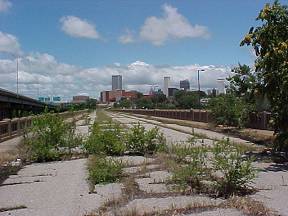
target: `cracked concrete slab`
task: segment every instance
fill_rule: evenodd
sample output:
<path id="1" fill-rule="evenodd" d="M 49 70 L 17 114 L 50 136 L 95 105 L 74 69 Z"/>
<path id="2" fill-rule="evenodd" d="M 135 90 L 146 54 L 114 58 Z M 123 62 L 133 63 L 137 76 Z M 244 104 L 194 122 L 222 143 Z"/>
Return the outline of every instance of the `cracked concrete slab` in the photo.
<path id="1" fill-rule="evenodd" d="M 149 158 L 142 156 L 120 156 L 118 157 L 110 157 L 112 158 L 119 161 L 123 163 L 127 166 L 137 166 L 147 163 L 151 163 L 155 160 L 153 158 Z"/>
<path id="2" fill-rule="evenodd" d="M 235 209 L 214 209 L 216 210 L 211 210 L 199 212 L 197 213 L 185 214 L 185 216 L 229 216 L 227 215 L 232 216 L 243 216 L 245 215 L 241 212 Z"/>
<path id="3" fill-rule="evenodd" d="M 103 185 L 99 184 L 95 185 L 94 192 L 99 195 L 103 197 L 106 201 L 108 200 L 112 200 L 121 198 L 122 194 L 123 184 L 119 183 L 112 183 Z"/>
<path id="4" fill-rule="evenodd" d="M 143 215 L 146 213 L 159 212 L 175 208 L 184 208 L 192 204 L 197 205 L 205 206 L 208 205 L 215 205 L 219 204 L 220 200 L 211 200 L 211 198 L 209 198 L 202 196 L 173 196 L 175 197 L 155 198 L 139 199 L 135 199 L 130 202 L 124 207 L 123 207 L 117 211 L 123 213 L 125 213 L 133 211 L 135 212 L 136 211 L 139 215 Z"/>
<path id="5" fill-rule="evenodd" d="M 4 186 L 0 186 L 0 207 L 11 207 L 23 205 L 27 207 L 26 209 L 22 209 L 4 212 L 0 212 L 0 216 L 9 215 L 15 215 L 19 216 L 34 215 L 46 216 L 61 215 L 65 216 L 82 215 L 86 212 L 101 206 L 105 200 L 99 194 L 89 194 L 89 189 L 88 184 L 86 181 L 87 176 L 86 163 L 86 159 L 76 160 L 36 164 L 27 165 L 21 170 L 19 172 L 17 176 L 13 175 L 4 182 Z M 5 185 L 6 183 L 21 182 L 27 181 L 27 178 L 40 178 L 45 177 L 45 182 L 36 182 L 28 184 L 19 184 Z M 52 175 L 50 176 L 41 176 L 39 175 Z"/>

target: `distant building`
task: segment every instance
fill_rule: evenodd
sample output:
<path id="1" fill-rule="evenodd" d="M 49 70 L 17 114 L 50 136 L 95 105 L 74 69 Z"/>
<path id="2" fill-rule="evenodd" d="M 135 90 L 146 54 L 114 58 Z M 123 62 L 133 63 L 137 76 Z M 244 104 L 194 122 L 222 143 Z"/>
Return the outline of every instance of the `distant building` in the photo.
<path id="1" fill-rule="evenodd" d="M 174 88 L 168 88 L 168 97 L 174 97 L 176 92 L 180 89 Z"/>
<path id="2" fill-rule="evenodd" d="M 112 91 L 117 90 L 122 90 L 122 76 L 120 75 L 112 75 Z"/>
<path id="3" fill-rule="evenodd" d="M 137 98 L 137 92 L 135 91 L 127 91 L 127 92 L 124 90 L 114 90 L 110 91 L 102 91 L 100 94 L 100 101 L 103 103 L 117 102 L 123 98 L 125 98 L 129 100 L 132 100 Z"/>
<path id="4" fill-rule="evenodd" d="M 166 96 L 167 97 L 169 97 L 168 90 L 170 82 L 170 77 L 164 77 L 164 81 L 163 92 Z"/>
<path id="5" fill-rule="evenodd" d="M 218 80 L 217 78 L 217 83 L 218 85 L 217 84 L 218 88 L 219 94 L 225 94 L 225 79 L 223 79 L 219 78 Z"/>
<path id="6" fill-rule="evenodd" d="M 214 88 L 212 90 L 212 96 L 215 97 L 218 95 L 219 95 L 219 90 Z"/>
<path id="7" fill-rule="evenodd" d="M 138 92 L 136 91 L 126 91 L 128 92 L 124 91 L 123 96 L 125 98 L 129 100 L 132 100 L 137 98 L 137 96 Z"/>
<path id="8" fill-rule="evenodd" d="M 73 96 L 72 104 L 73 103 L 85 103 L 89 100 L 89 96 L 81 95 L 77 95 L 79 96 Z"/>
<path id="9" fill-rule="evenodd" d="M 102 91 L 100 94 L 100 101 L 103 103 L 108 103 L 109 101 L 109 92 L 111 91 Z"/>
<path id="10" fill-rule="evenodd" d="M 180 89 L 186 90 L 184 91 L 190 90 L 190 84 L 189 80 L 185 79 L 187 80 L 181 80 L 180 83 Z"/>

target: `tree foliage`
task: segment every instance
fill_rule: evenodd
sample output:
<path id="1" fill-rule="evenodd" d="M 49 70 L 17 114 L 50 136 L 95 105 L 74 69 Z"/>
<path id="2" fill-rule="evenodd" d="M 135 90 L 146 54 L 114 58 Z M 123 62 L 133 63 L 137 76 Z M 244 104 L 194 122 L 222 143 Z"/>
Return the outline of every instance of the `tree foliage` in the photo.
<path id="1" fill-rule="evenodd" d="M 246 101 L 253 102 L 255 98 L 255 93 L 257 82 L 257 78 L 255 74 L 251 68 L 247 65 L 243 64 L 244 65 L 239 64 L 238 67 L 233 68 L 232 71 L 234 75 L 226 79 L 230 82 L 229 91 L 233 92 L 237 97 L 241 97 L 245 98 Z"/>
<path id="2" fill-rule="evenodd" d="M 248 118 L 248 116 L 252 108 L 248 104 L 244 103 L 242 99 L 238 97 L 237 97 L 233 94 L 227 94 L 225 95 L 221 95 L 215 98 L 211 98 L 209 102 L 208 106 L 212 112 L 212 113 L 215 123 L 223 125 L 235 126 L 240 127 L 244 126 L 247 122 Z"/>
<path id="3" fill-rule="evenodd" d="M 250 45 L 254 48 L 257 58 L 255 61 L 255 70 L 262 83 L 268 98 L 271 103 L 271 107 L 274 123 L 274 129 L 277 136 L 275 144 L 276 149 L 288 151 L 288 105 L 287 107 L 288 99 L 288 11 L 287 6 L 281 5 L 277 0 L 272 4 L 266 4 L 264 8 L 260 12 L 257 18 L 257 20 L 262 22 L 262 25 L 255 28 L 251 27 L 249 32 L 242 41 L 240 45 Z"/>
<path id="4" fill-rule="evenodd" d="M 179 108 L 183 108 L 187 109 L 194 108 L 199 108 L 199 99 L 198 92 L 189 92 L 182 90 L 180 90 L 175 93 L 175 99 L 176 103 Z M 200 91 L 200 97 L 202 97 L 206 96 L 205 92 Z"/>

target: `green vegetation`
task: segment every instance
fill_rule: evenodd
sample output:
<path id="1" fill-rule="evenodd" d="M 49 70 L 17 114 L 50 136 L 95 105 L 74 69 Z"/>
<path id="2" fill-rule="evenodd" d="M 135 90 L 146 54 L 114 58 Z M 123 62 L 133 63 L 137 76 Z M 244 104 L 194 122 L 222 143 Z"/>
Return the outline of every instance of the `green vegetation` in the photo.
<path id="1" fill-rule="evenodd" d="M 27 132 L 27 135 L 24 136 L 24 141 L 28 148 L 28 153 L 31 160 L 39 162 L 51 161 L 60 159 L 61 153 L 60 148 L 68 149 L 69 153 L 71 153 L 71 148 L 78 146 L 82 143 L 82 137 L 75 134 L 75 127 L 74 123 L 65 122 L 58 114 L 46 113 L 33 119 L 32 126 Z"/>
<path id="2" fill-rule="evenodd" d="M 126 145 L 127 149 L 131 152 L 143 154 L 156 152 L 157 150 L 162 149 L 164 148 L 166 140 L 165 139 L 162 133 L 159 133 L 159 128 L 155 127 L 151 129 L 146 131 L 144 127 L 138 123 L 128 130 L 126 134 Z"/>
<path id="3" fill-rule="evenodd" d="M 119 124 L 112 121 L 109 118 L 103 111 L 99 110 L 97 114 L 96 122 L 92 126 L 90 135 L 84 144 L 84 147 L 88 153 L 93 155 L 90 159 L 88 170 L 89 170 L 89 179 L 92 184 L 116 182 L 121 176 L 121 172 L 122 164 L 112 159 L 107 159 L 107 156 L 116 156 L 123 155 L 126 151 L 130 154 L 152 154 L 165 148 L 165 140 L 162 133 L 156 127 L 146 131 L 144 127 L 138 124 L 129 129 L 124 129 Z"/>
<path id="4" fill-rule="evenodd" d="M 237 97 L 233 94 L 228 94 L 224 95 L 221 95 L 210 100 L 208 106 L 212 112 L 212 115 L 216 124 L 226 125 L 233 126 L 241 127 L 246 125 L 247 122 L 249 117 L 249 113 L 253 110 L 253 106 L 245 103 L 241 98 Z"/>
<path id="5" fill-rule="evenodd" d="M 195 109 L 201 108 L 201 104 L 199 104 L 199 95 L 198 91 L 190 92 L 182 90 L 180 90 L 175 93 L 175 103 L 178 108 L 190 109 L 191 108 L 197 108 Z M 205 92 L 201 91 L 200 92 L 200 98 L 204 97 L 206 96 Z"/>
<path id="6" fill-rule="evenodd" d="M 96 121 L 99 123 L 111 122 L 112 120 L 112 118 L 105 113 L 107 112 L 102 109 L 97 109 L 96 112 Z"/>
<path id="7" fill-rule="evenodd" d="M 162 133 L 160 133 L 158 128 L 156 127 L 146 131 L 144 127 L 139 124 L 133 126 L 132 128 L 125 130 L 117 123 L 111 121 L 101 125 L 97 122 L 92 126 L 91 133 L 84 145 L 84 147 L 88 153 L 92 154 L 113 155 L 123 155 L 125 151 L 129 151 L 130 153 L 147 154 L 152 154 L 157 151 L 165 148 L 166 141 Z"/>
<path id="8" fill-rule="evenodd" d="M 110 122 L 104 125 L 100 125 L 97 121 L 92 127 L 90 136 L 88 138 L 84 145 L 84 148 L 91 154 L 117 155 L 122 155 L 124 152 L 126 148 L 124 141 L 124 137 L 122 136 L 123 132 L 123 130 L 120 126 L 120 125 L 116 123 Z"/>
<path id="9" fill-rule="evenodd" d="M 119 162 L 115 160 L 102 157 L 98 155 L 93 155 L 89 160 L 88 168 L 89 174 L 89 179 L 93 185 L 101 183 L 109 183 L 116 182 L 121 177 L 123 165 Z"/>
<path id="10" fill-rule="evenodd" d="M 243 153 L 240 148 L 238 148 L 230 143 L 229 140 L 224 140 L 216 143 L 215 147 L 213 149 L 213 169 L 221 172 L 224 176 L 215 178 L 218 195 L 223 196 L 228 196 L 232 195 L 236 193 L 241 193 L 246 191 L 249 185 L 255 177 L 255 170 L 252 165 L 252 160 L 243 157 Z"/>
<path id="11" fill-rule="evenodd" d="M 178 162 L 185 160 L 185 165 L 177 167 L 179 168 L 174 171 L 173 179 L 175 182 L 180 184 L 180 186 L 184 187 L 188 185 L 192 187 L 194 189 L 192 190 L 201 191 L 203 188 L 201 181 L 207 178 L 209 173 L 208 171 L 209 171 L 207 167 L 207 157 L 208 157 L 206 148 L 200 147 L 187 148 L 187 147 L 181 148 L 183 147 L 177 146 L 179 147 L 175 148 L 174 149 L 176 156 L 177 154 Z M 180 158 L 182 159 L 179 161 L 179 157 Z"/>
<path id="12" fill-rule="evenodd" d="M 72 104 L 72 103 L 67 106 L 66 109 L 71 110 L 69 111 L 74 111 L 87 109 L 94 110 L 96 109 L 97 100 L 92 98 L 89 99 L 85 102 L 77 104 Z"/>
<path id="13" fill-rule="evenodd" d="M 140 109 L 170 109 L 181 108 L 185 109 L 196 108 L 200 108 L 199 103 L 198 91 L 191 92 L 182 90 L 177 90 L 174 95 L 175 96 L 168 98 L 164 95 L 162 91 L 153 92 L 153 95 L 149 96 L 150 97 L 145 97 L 141 94 L 138 94 L 138 97 L 134 99 L 130 100 L 126 99 L 125 98 L 114 104 L 114 108 L 130 108 L 134 107 Z M 206 96 L 205 92 L 201 91 L 200 92 L 200 97 L 204 97 Z"/>
<path id="14" fill-rule="evenodd" d="M 275 150 L 284 151 L 288 152 L 288 108 L 287 104 L 288 92 L 288 61 L 287 63 L 288 55 L 288 30 L 287 26 L 288 20 L 288 7 L 280 4 L 278 0 L 272 4 L 266 4 L 264 8 L 260 12 L 257 18 L 258 21 L 262 22 L 262 25 L 255 28 L 254 27 L 250 28 L 249 32 L 245 37 L 241 43 L 241 46 L 245 45 L 252 46 L 254 49 L 257 57 L 255 61 L 255 72 L 258 79 L 261 80 L 261 85 L 264 92 L 270 102 L 275 132 L 277 135 L 275 142 Z"/>
<path id="15" fill-rule="evenodd" d="M 216 143 L 214 147 L 194 146 L 173 145 L 169 152 L 170 158 L 176 160 L 177 164 L 172 170 L 173 174 L 172 180 L 181 186 L 180 188 L 185 189 L 189 186 L 193 192 L 204 193 L 214 194 L 218 196 L 227 197 L 234 195 L 239 195 L 248 193 L 250 190 L 249 185 L 255 177 L 256 171 L 252 165 L 252 160 L 245 157 L 244 158 L 242 150 L 228 141 L 230 140 L 223 140 Z"/>

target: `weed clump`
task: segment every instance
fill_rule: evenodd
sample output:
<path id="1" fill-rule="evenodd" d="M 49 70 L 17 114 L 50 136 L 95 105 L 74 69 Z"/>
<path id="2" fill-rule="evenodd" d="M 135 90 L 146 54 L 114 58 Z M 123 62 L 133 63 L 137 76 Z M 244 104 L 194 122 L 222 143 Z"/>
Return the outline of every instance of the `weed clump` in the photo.
<path id="1" fill-rule="evenodd" d="M 215 180 L 216 184 L 216 188 L 220 196 L 224 196 L 226 197 L 243 193 L 249 189 L 248 185 L 252 182 L 256 175 L 256 171 L 252 164 L 252 160 L 245 157 L 240 149 L 230 143 L 229 140 L 224 140 L 217 142 L 213 150 L 213 170 L 218 171 L 223 175 L 220 177 L 216 177 Z"/>
<path id="2" fill-rule="evenodd" d="M 256 171 L 252 165 L 252 160 L 246 157 L 241 150 L 241 149 L 229 142 L 229 140 L 223 140 L 216 143 L 214 147 L 210 148 L 202 146 L 195 146 L 175 145 L 171 147 L 170 157 L 174 158 L 178 164 L 173 171 L 173 181 L 175 182 L 183 188 L 187 188 L 187 185 L 193 192 L 205 192 L 226 198 L 235 195 L 239 195 L 246 194 L 252 191 L 250 185 L 256 175 Z"/>
<path id="3" fill-rule="evenodd" d="M 118 181 L 122 173 L 122 169 L 123 167 L 122 163 L 121 163 L 116 160 L 111 159 L 100 156 L 92 156 L 89 161 L 88 167 L 89 175 L 89 179 L 93 185 L 101 183 L 112 183 Z"/>
<path id="4" fill-rule="evenodd" d="M 147 130 L 142 126 L 139 123 L 126 131 L 118 124 L 110 121 L 109 123 L 100 125 L 99 123 L 95 123 L 92 127 L 90 135 L 83 147 L 91 154 L 95 154 L 110 155 L 110 156 L 117 155 L 123 155 L 125 151 L 135 154 L 152 154 L 157 151 L 164 150 L 166 146 L 166 141 L 162 133 L 160 133 L 157 127 Z"/>
<path id="5" fill-rule="evenodd" d="M 179 184 L 181 188 L 185 188 L 185 186 L 189 186 L 192 190 L 198 192 L 202 191 L 203 187 L 202 182 L 203 180 L 208 178 L 210 173 L 207 164 L 207 149 L 202 147 L 185 147 L 179 146 L 174 146 L 172 152 L 174 152 L 176 156 L 176 161 L 183 164 L 179 166 L 175 170 L 172 178 L 175 182 Z"/>
<path id="6" fill-rule="evenodd" d="M 126 149 L 123 138 L 123 131 L 119 124 L 113 123 L 114 122 L 109 122 L 109 123 L 105 125 L 101 125 L 97 123 L 96 123 L 92 126 L 91 133 L 84 145 L 84 148 L 91 154 L 117 155 L 122 155 Z"/>
<path id="7" fill-rule="evenodd" d="M 166 141 L 162 133 L 159 132 L 159 128 L 155 127 L 149 130 L 145 130 L 144 126 L 140 125 L 140 123 L 138 123 L 128 130 L 126 134 L 126 144 L 127 150 L 128 150 L 133 153 L 148 154 L 146 153 L 151 154 L 159 150 L 164 150 L 166 145 Z"/>
<path id="8" fill-rule="evenodd" d="M 67 149 L 71 154 L 71 149 L 79 145 L 82 141 L 82 137 L 75 134 L 75 127 L 74 123 L 65 122 L 58 114 L 46 113 L 33 119 L 32 125 L 24 137 L 24 141 L 28 148 L 28 154 L 31 160 L 39 162 L 52 161 L 60 159 L 61 153 L 60 149 Z"/>

